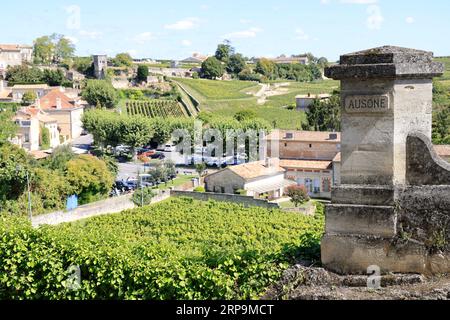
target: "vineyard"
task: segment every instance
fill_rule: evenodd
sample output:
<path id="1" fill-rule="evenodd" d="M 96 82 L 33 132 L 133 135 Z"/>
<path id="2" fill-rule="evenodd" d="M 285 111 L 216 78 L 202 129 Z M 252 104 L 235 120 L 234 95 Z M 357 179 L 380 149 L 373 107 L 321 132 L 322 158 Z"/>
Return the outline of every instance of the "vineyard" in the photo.
<path id="1" fill-rule="evenodd" d="M 183 106 L 174 100 L 130 100 L 125 103 L 127 114 L 132 116 L 136 115 L 140 115 L 151 118 L 158 117 L 185 117 L 186 115 Z"/>
<path id="2" fill-rule="evenodd" d="M 319 214 L 314 217 L 260 208 L 246 208 L 232 203 L 202 202 L 185 198 L 171 200 L 152 206 L 59 226 L 33 229 L 27 221 L 14 217 L 0 217 L 0 233 L 2 237 L 0 244 L 0 276 L 0 299 L 137 299 L 152 300 L 175 299 L 248 299 L 260 297 L 267 287 L 279 279 L 283 271 L 298 258 L 318 258 L 319 242 L 323 232 L 324 219 L 321 205 Z M 74 286 L 73 270 L 79 270 L 79 277 Z"/>

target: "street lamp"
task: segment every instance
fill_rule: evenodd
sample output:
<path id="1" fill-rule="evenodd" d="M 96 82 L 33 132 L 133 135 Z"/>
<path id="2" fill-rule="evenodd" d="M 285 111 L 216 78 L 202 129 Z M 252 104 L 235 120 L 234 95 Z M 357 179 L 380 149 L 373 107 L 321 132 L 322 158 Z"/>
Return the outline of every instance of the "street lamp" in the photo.
<path id="1" fill-rule="evenodd" d="M 27 182 L 28 201 L 28 215 L 31 222 L 32 220 L 32 203 L 30 186 L 29 173 L 27 169 L 25 169 Z M 17 167 L 16 165 L 16 171 L 18 171 L 22 170 L 22 168 L 19 164 Z"/>

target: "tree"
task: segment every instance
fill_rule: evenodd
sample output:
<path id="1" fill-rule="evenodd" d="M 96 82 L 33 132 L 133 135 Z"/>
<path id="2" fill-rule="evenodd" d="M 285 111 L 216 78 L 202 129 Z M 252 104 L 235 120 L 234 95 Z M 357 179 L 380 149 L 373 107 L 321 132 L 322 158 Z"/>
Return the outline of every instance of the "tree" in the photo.
<path id="1" fill-rule="evenodd" d="M 50 64 L 53 60 L 54 48 L 54 44 L 50 36 L 42 36 L 44 37 L 37 38 L 34 42 L 34 53 L 35 63 L 42 64 Z"/>
<path id="2" fill-rule="evenodd" d="M 148 66 L 142 65 L 141 64 L 138 68 L 137 73 L 137 81 L 140 82 L 146 82 L 149 75 L 149 70 Z"/>
<path id="3" fill-rule="evenodd" d="M 27 182 L 26 176 L 31 170 L 31 159 L 27 152 L 19 147 L 6 142 L 0 146 L 0 200 L 4 201 L 7 200 L 17 200 L 22 195 L 25 190 Z"/>
<path id="4" fill-rule="evenodd" d="M 224 73 L 224 68 L 222 64 L 218 59 L 214 57 L 210 57 L 202 63 L 201 72 L 202 77 L 205 78 L 210 79 L 214 79 L 222 77 Z"/>
<path id="5" fill-rule="evenodd" d="M 22 97 L 22 105 L 24 106 L 28 106 L 32 104 L 36 101 L 37 97 L 36 93 L 33 91 L 28 91 L 24 93 Z"/>
<path id="6" fill-rule="evenodd" d="M 290 197 L 296 208 L 310 200 L 308 193 L 305 187 L 306 186 L 291 186 L 287 188 L 287 192 L 286 193 L 288 197 Z"/>
<path id="7" fill-rule="evenodd" d="M 237 75 L 241 72 L 246 68 L 246 62 L 242 54 L 237 53 L 230 56 L 227 65 L 227 72 L 231 73 L 232 74 Z"/>
<path id="8" fill-rule="evenodd" d="M 110 192 L 114 182 L 114 177 L 109 171 L 105 162 L 91 155 L 81 155 L 67 163 L 67 180 L 71 186 L 73 186 L 75 194 L 79 195 L 79 200 L 81 204 L 89 203 L 106 197 Z"/>
<path id="9" fill-rule="evenodd" d="M 63 71 L 61 69 L 53 70 L 46 69 L 43 73 L 43 81 L 49 85 L 50 86 L 60 86 L 65 82 L 66 78 Z"/>
<path id="10" fill-rule="evenodd" d="M 117 67 L 131 67 L 133 64 L 133 59 L 130 54 L 126 53 L 120 53 L 116 55 L 116 56 L 113 60 L 113 65 Z"/>
<path id="11" fill-rule="evenodd" d="M 17 84 L 43 83 L 43 72 L 39 69 L 34 67 L 30 68 L 25 65 L 18 66 L 8 67 L 6 75 L 6 79 L 10 85 Z"/>
<path id="12" fill-rule="evenodd" d="M 309 125 L 312 130 L 319 131 L 340 131 L 341 123 L 341 117 L 340 96 L 338 92 L 334 92 L 332 96 L 329 100 L 325 101 L 321 101 L 317 98 L 308 108 L 306 114 Z"/>
<path id="13" fill-rule="evenodd" d="M 268 78 L 272 78 L 275 73 L 276 69 L 276 66 L 274 62 L 264 58 L 263 58 L 259 60 L 258 61 L 255 70 L 258 73 Z"/>
<path id="14" fill-rule="evenodd" d="M 63 61 L 64 60 L 71 59 L 74 55 L 75 51 L 75 47 L 71 40 L 67 38 L 63 35 L 57 34 L 53 34 L 49 37 L 53 43 L 54 54 L 53 59 L 55 63 L 59 63 Z"/>
<path id="15" fill-rule="evenodd" d="M 132 197 L 132 201 L 135 205 L 140 207 L 149 205 L 151 204 L 153 199 L 156 195 L 156 193 L 150 188 L 145 188 L 137 190 Z"/>
<path id="16" fill-rule="evenodd" d="M 242 121 L 255 119 L 257 116 L 256 112 L 252 110 L 247 109 L 239 112 L 235 114 L 234 118 L 238 121 Z"/>
<path id="17" fill-rule="evenodd" d="M 202 162 L 203 163 L 199 163 L 195 165 L 195 169 L 199 176 L 200 179 L 203 175 L 206 169 L 206 164 Z"/>
<path id="18" fill-rule="evenodd" d="M 119 129 L 121 141 L 132 149 L 133 157 L 135 160 L 137 156 L 136 149 L 148 144 L 152 140 L 153 134 L 151 124 L 148 119 L 137 116 L 132 117 L 121 117 L 120 122 L 120 129 Z"/>
<path id="19" fill-rule="evenodd" d="M 235 50 L 234 49 L 231 45 L 231 43 L 229 40 L 225 40 L 223 44 L 219 44 L 216 51 L 215 56 L 216 59 L 223 62 L 227 63 L 231 55 L 233 55 Z"/>
<path id="20" fill-rule="evenodd" d="M 6 110 L 0 109 L 0 146 L 4 143 L 10 138 L 14 137 L 18 131 L 18 127 L 12 119 L 14 115 L 14 113 L 10 110 Z"/>
<path id="21" fill-rule="evenodd" d="M 88 80 L 85 88 L 82 93 L 82 96 L 90 105 L 95 106 L 99 105 L 106 108 L 114 108 L 118 102 L 118 95 L 116 90 L 111 83 L 106 80 Z"/>
<path id="22" fill-rule="evenodd" d="M 61 172 L 52 170 L 47 168 L 34 168 L 31 183 L 31 191 L 38 196 L 43 208 L 47 210 L 59 210 L 64 209 L 67 197 L 72 194 L 73 190 L 72 186 L 68 182 L 66 178 Z"/>
<path id="23" fill-rule="evenodd" d="M 94 75 L 94 68 L 93 61 L 92 57 L 74 57 L 73 59 L 72 68 L 88 77 L 93 77 Z"/>
<path id="24" fill-rule="evenodd" d="M 73 151 L 71 145 L 61 145 L 54 149 L 51 155 L 43 162 L 43 166 L 53 171 L 65 172 L 67 168 L 67 163 L 72 160 L 76 158 L 76 154 Z"/>
<path id="25" fill-rule="evenodd" d="M 42 126 L 40 132 L 40 146 L 42 150 L 46 150 L 50 149 L 50 132 L 48 128 L 44 126 Z"/>

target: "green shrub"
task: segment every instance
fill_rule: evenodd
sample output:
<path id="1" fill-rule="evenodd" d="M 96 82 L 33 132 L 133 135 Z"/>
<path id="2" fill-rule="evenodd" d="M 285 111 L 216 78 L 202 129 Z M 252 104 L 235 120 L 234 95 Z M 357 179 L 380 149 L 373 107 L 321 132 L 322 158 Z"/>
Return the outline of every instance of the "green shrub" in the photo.
<path id="1" fill-rule="evenodd" d="M 205 187 L 199 186 L 201 187 L 197 187 L 193 190 L 195 191 L 193 192 L 204 193 L 206 192 Z"/>
<path id="2" fill-rule="evenodd" d="M 150 205 L 153 199 L 156 195 L 156 193 L 150 188 L 145 188 L 137 190 L 133 195 L 132 198 L 133 203 L 136 205 L 141 207 L 144 206 Z"/>

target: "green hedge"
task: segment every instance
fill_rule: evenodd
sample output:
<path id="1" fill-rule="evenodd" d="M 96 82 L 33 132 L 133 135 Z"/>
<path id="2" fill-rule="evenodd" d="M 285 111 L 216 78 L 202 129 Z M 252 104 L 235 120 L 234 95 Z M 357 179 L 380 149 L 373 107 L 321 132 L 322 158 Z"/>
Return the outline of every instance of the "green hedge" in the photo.
<path id="1" fill-rule="evenodd" d="M 190 199 L 182 198 L 170 200 L 154 206 L 129 211 L 119 214 L 99 217 L 71 224 L 33 229 L 28 222 L 19 218 L 7 217 L 0 218 L 0 299 L 233 299 L 243 299 L 254 298 L 263 293 L 265 288 L 278 279 L 283 271 L 298 257 L 318 258 L 319 243 L 323 230 L 323 214 L 311 217 L 258 208 L 246 208 L 233 204 L 213 202 L 201 202 Z M 81 287 L 77 290 L 69 290 L 66 282 L 70 274 L 67 270 L 72 266 L 79 266 L 81 273 Z"/>

